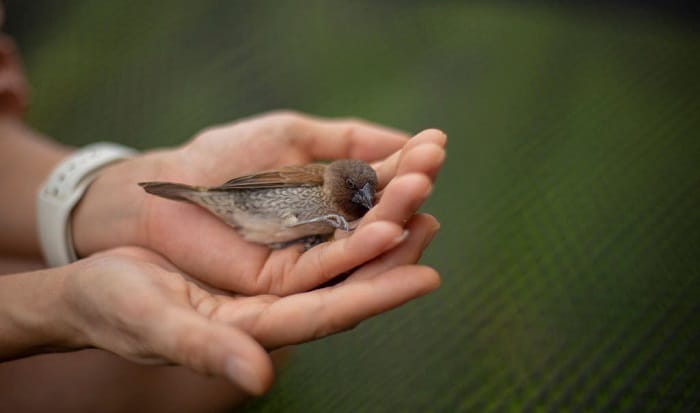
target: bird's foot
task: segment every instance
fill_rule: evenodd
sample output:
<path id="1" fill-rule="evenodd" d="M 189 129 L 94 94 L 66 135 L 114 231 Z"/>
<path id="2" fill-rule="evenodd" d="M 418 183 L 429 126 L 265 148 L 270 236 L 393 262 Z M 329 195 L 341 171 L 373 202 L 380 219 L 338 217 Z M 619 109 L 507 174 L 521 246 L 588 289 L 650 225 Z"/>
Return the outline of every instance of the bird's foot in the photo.
<path id="1" fill-rule="evenodd" d="M 347 221 L 344 217 L 338 214 L 329 214 L 326 215 L 295 223 L 295 224 L 291 226 L 297 226 L 314 223 L 325 223 L 332 226 L 333 228 L 340 229 L 346 231 L 350 231 L 350 226 Z"/>

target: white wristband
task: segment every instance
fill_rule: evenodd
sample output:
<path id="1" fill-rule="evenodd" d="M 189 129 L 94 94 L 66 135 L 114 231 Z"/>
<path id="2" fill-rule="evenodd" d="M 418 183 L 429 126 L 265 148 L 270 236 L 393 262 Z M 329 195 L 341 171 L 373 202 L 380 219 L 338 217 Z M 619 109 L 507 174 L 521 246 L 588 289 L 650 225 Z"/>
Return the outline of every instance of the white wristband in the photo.
<path id="1" fill-rule="evenodd" d="M 77 260 L 77 256 L 72 238 L 70 220 L 72 210 L 79 201 L 98 171 L 107 165 L 119 160 L 131 157 L 137 152 L 133 149 L 111 143 L 96 143 L 77 150 L 60 163 L 52 172 L 40 190 L 37 201 L 37 220 L 39 240 L 46 263 L 50 266 L 56 266 L 65 265 Z"/>

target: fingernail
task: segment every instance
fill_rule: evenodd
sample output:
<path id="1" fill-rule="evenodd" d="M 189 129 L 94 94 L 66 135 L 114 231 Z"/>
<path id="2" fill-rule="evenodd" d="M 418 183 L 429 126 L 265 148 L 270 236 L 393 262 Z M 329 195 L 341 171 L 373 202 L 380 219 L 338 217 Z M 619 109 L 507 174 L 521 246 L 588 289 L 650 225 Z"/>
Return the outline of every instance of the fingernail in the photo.
<path id="1" fill-rule="evenodd" d="M 423 248 L 426 248 L 432 241 L 436 235 L 440 227 L 440 224 L 438 223 L 431 233 L 426 237 L 423 243 Z"/>
<path id="2" fill-rule="evenodd" d="M 433 185 L 429 185 L 429 186 L 425 194 L 425 198 L 427 198 L 432 194 L 433 190 Z"/>
<path id="3" fill-rule="evenodd" d="M 264 387 L 262 382 L 251 365 L 242 359 L 236 356 L 229 356 L 225 362 L 225 373 L 229 380 L 242 387 L 246 392 L 257 395 L 262 394 Z"/>
<path id="4" fill-rule="evenodd" d="M 407 239 L 410 233 L 410 231 L 406 229 L 404 229 L 400 235 L 393 239 L 390 248 L 394 248 L 395 247 Z"/>

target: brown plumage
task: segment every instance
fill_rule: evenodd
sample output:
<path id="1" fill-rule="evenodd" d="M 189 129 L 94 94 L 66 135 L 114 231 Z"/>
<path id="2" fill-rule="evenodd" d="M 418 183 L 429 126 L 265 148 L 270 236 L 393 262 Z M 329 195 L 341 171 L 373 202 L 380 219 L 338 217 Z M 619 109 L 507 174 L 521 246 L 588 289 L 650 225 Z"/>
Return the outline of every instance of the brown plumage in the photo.
<path id="1" fill-rule="evenodd" d="M 283 167 L 277 170 L 262 172 L 235 178 L 217 187 L 198 187 L 175 183 L 147 182 L 139 184 L 149 193 L 173 200 L 191 202 L 207 209 L 238 230 L 244 239 L 277 248 L 299 241 L 314 244 L 325 239 L 337 229 L 350 230 L 349 222 L 361 218 L 372 206 L 377 184 L 377 176 L 373 169 L 365 162 L 354 160 L 337 160 L 328 165 L 316 164 Z"/>

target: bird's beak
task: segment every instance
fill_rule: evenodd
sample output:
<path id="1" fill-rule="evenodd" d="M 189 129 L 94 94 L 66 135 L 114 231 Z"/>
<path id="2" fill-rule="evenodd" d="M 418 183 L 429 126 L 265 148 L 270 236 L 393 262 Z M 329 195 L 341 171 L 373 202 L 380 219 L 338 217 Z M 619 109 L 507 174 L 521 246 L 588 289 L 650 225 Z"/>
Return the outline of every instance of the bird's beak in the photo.
<path id="1" fill-rule="evenodd" d="M 359 204 L 367 208 L 367 209 L 371 209 L 373 205 L 373 192 L 369 183 L 366 183 L 362 188 L 353 195 L 352 202 Z"/>

